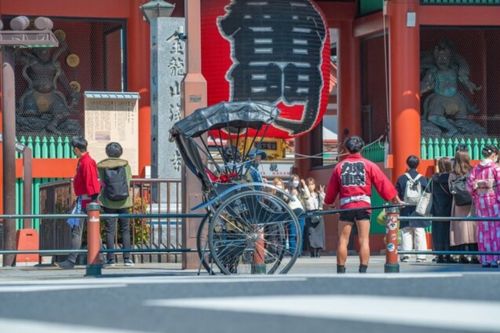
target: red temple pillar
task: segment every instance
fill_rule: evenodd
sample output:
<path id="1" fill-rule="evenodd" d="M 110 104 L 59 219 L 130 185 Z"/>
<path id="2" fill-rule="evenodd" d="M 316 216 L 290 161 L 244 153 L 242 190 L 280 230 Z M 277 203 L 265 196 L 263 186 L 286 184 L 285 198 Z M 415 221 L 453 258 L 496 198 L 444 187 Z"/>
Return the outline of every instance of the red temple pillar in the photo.
<path id="1" fill-rule="evenodd" d="M 351 135 L 361 135 L 361 111 L 360 88 L 360 74 L 359 70 L 360 64 L 360 60 L 359 39 L 354 37 L 353 32 L 353 20 L 347 20 L 339 22 L 338 59 L 338 114 L 339 120 L 338 132 L 339 143 L 342 143 L 346 136 Z"/>
<path id="2" fill-rule="evenodd" d="M 388 2 L 390 50 L 390 60 L 391 122 L 390 126 L 391 134 L 391 145 L 393 157 L 393 180 L 406 171 L 406 160 L 409 155 L 420 156 L 420 139 L 421 135 L 420 112 L 420 86 L 419 73 L 420 63 L 419 59 L 420 55 L 420 42 L 418 18 L 418 0 L 409 0 L 405 1 L 392 1 Z"/>
<path id="3" fill-rule="evenodd" d="M 183 82 L 183 91 L 182 106 L 184 110 L 184 116 L 188 116 L 193 113 L 196 109 L 207 106 L 207 83 L 202 73 L 201 58 L 201 0 L 185 0 L 186 31 L 188 36 L 187 43 L 187 54 L 186 75 Z M 183 182 L 183 208 L 186 213 L 190 212 L 191 208 L 203 201 L 201 190 L 201 184 L 195 175 L 184 167 Z M 196 249 L 196 236 L 198 227 L 200 223 L 200 219 L 187 219 L 182 231 L 183 241 L 184 247 Z M 185 253 L 183 257 L 182 266 L 185 270 L 199 267 L 199 259 L 196 253 Z"/>
<path id="4" fill-rule="evenodd" d="M 128 91 L 139 92 L 140 96 L 139 105 L 139 122 L 138 126 L 139 130 L 139 140 L 138 144 L 139 150 L 139 171 L 140 175 L 144 176 L 146 166 L 150 165 L 151 161 L 151 119 L 150 96 L 150 46 L 149 27 L 147 22 L 143 18 L 139 7 L 145 2 L 142 0 L 131 0 L 130 15 L 127 24 L 127 55 L 128 63 L 127 67 L 128 79 Z"/>

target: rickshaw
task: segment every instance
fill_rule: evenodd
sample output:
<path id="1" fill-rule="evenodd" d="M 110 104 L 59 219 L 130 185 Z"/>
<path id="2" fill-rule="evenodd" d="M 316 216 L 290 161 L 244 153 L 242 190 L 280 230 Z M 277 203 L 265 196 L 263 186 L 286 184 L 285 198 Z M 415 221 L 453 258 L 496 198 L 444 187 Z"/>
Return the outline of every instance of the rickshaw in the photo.
<path id="1" fill-rule="evenodd" d="M 298 219 L 287 203 L 293 198 L 286 192 L 264 181 L 255 180 L 255 176 L 260 175 L 255 165 L 258 154 L 255 154 L 255 148 L 266 135 L 266 131 L 279 115 L 280 110 L 271 104 L 252 102 L 224 102 L 199 109 L 183 119 L 175 123 L 170 132 L 171 140 L 175 141 L 186 167 L 200 180 L 203 202 L 192 208 L 193 211 L 203 209 L 208 213 L 200 222 L 197 234 L 197 250 L 200 260 L 200 270 L 202 266 L 211 274 L 283 274 L 288 272 L 295 262 L 301 250 L 302 242 L 302 234 Z"/>

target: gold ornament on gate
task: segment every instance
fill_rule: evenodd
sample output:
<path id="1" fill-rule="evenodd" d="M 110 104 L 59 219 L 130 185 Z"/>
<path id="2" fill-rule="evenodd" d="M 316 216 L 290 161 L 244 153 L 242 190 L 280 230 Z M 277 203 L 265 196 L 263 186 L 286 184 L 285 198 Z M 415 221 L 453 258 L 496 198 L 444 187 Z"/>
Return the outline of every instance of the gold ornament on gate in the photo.
<path id="1" fill-rule="evenodd" d="M 68 83 L 70 84 L 69 85 L 72 89 L 72 90 L 76 92 L 80 92 L 81 90 L 81 86 L 79 82 L 77 81 L 72 81 Z"/>
<path id="2" fill-rule="evenodd" d="M 66 33 L 63 30 L 59 29 L 55 31 L 54 34 L 59 41 L 65 41 L 66 37 Z"/>
<path id="3" fill-rule="evenodd" d="M 73 68 L 78 66 L 80 62 L 80 59 L 78 55 L 73 53 L 70 53 L 66 58 L 66 62 L 68 66 L 73 67 Z"/>

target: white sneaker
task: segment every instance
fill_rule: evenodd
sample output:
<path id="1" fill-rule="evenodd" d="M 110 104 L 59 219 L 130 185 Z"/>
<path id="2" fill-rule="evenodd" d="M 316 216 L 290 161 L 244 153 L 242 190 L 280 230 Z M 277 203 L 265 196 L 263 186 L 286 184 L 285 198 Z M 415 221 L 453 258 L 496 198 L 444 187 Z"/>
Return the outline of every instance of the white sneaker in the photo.
<path id="1" fill-rule="evenodd" d="M 124 261 L 124 265 L 130 267 L 135 265 L 133 261 L 130 259 L 125 259 Z"/>

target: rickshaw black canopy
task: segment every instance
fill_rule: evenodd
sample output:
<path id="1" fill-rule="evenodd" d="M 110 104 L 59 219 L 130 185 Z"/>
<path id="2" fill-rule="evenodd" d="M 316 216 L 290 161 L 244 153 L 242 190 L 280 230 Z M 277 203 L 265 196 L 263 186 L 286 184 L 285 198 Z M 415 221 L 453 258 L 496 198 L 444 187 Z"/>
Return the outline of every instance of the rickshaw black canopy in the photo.
<path id="1" fill-rule="evenodd" d="M 206 166 L 202 159 L 198 150 L 200 147 L 194 141 L 194 139 L 209 131 L 221 129 L 226 133 L 234 129 L 252 129 L 259 131 L 265 125 L 272 124 L 281 111 L 273 105 L 259 102 L 223 102 L 204 108 L 197 109 L 190 115 L 175 123 L 170 131 L 171 139 L 175 141 L 181 155 L 187 167 L 201 180 L 204 190 L 208 190 L 210 186 L 211 182 L 206 173 Z M 207 150 L 206 154 L 211 154 Z"/>
<path id="2" fill-rule="evenodd" d="M 280 111 L 274 105 L 260 102 L 223 102 L 204 108 L 197 109 L 190 115 L 174 124 L 170 132 L 173 137 L 181 134 L 187 137 L 197 137 L 211 130 L 225 128 L 225 129 L 236 128 L 250 128 L 258 130 L 264 125 L 272 124 L 279 115 Z"/>

